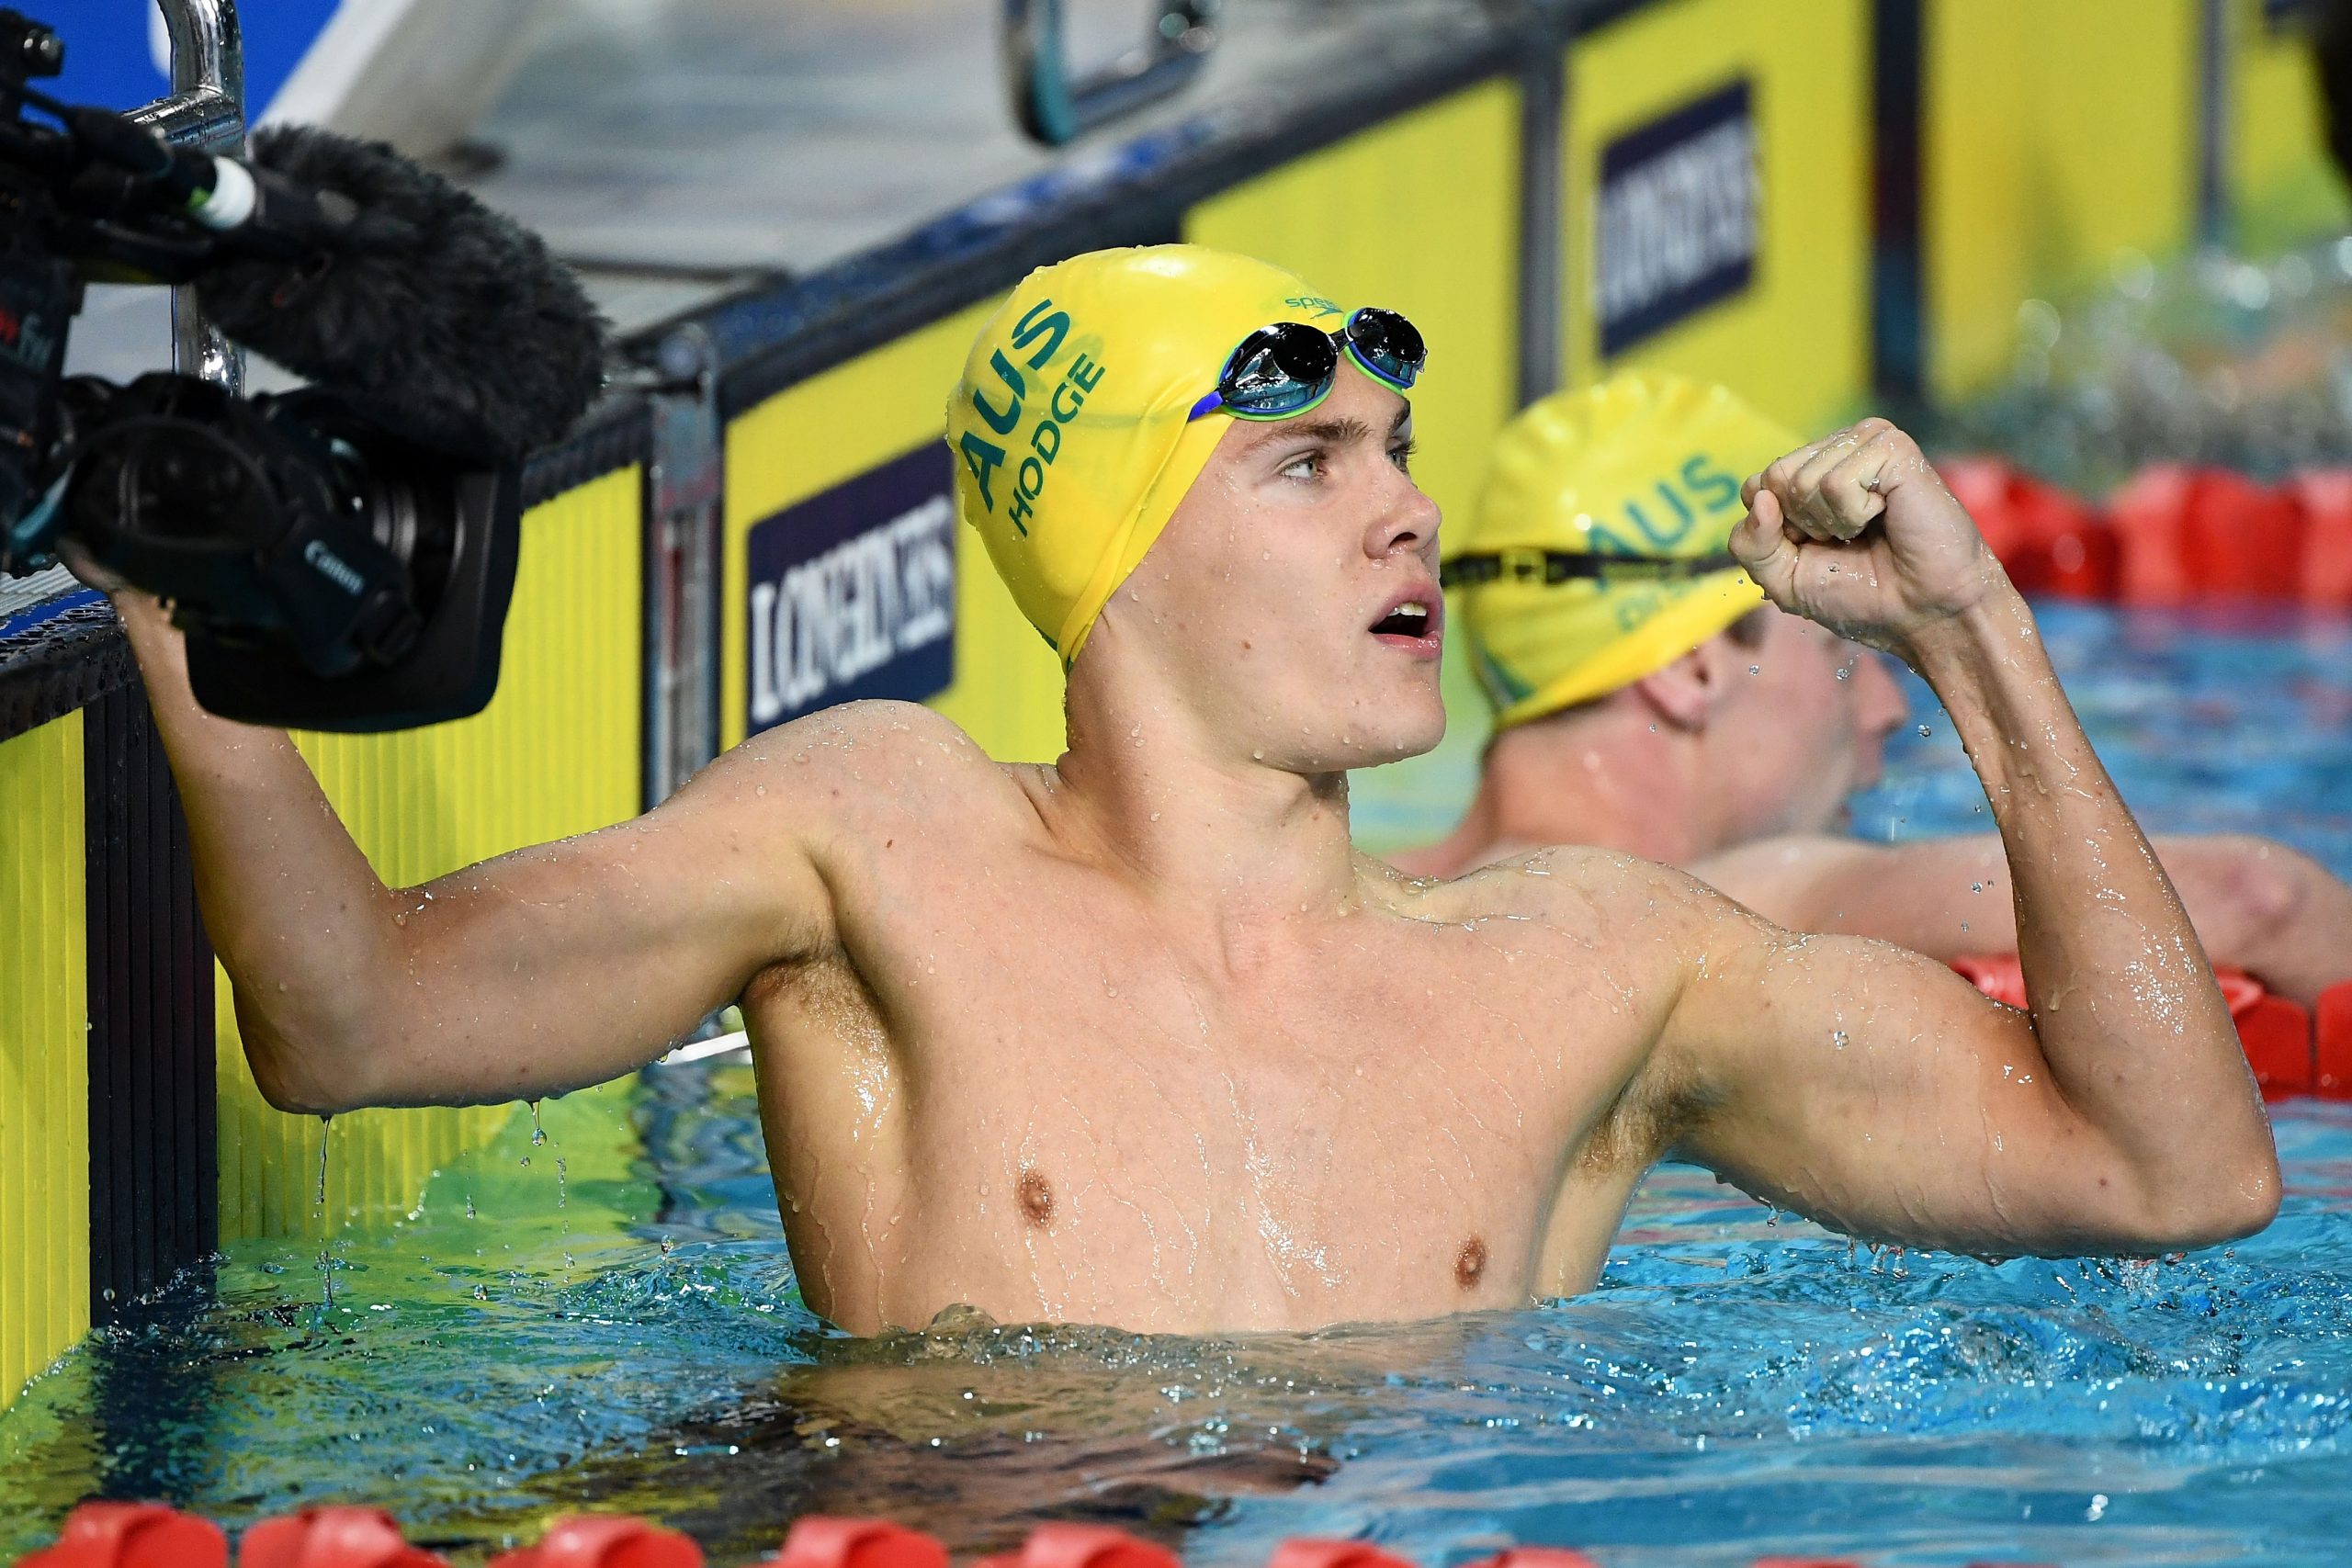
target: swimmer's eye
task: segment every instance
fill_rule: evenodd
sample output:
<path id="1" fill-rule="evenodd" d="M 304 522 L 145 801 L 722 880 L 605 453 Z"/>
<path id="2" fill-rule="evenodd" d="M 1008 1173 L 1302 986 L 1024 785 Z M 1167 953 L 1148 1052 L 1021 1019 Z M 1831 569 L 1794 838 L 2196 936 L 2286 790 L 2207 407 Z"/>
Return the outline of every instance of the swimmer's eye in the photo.
<path id="1" fill-rule="evenodd" d="M 1411 460 L 1418 451 L 1418 443 L 1409 437 L 1391 446 L 1389 458 L 1400 471 L 1409 473 Z"/>
<path id="2" fill-rule="evenodd" d="M 1321 477 L 1328 466 L 1328 456 L 1319 450 L 1302 454 L 1289 459 L 1278 470 L 1279 476 L 1305 480 L 1311 480 Z"/>

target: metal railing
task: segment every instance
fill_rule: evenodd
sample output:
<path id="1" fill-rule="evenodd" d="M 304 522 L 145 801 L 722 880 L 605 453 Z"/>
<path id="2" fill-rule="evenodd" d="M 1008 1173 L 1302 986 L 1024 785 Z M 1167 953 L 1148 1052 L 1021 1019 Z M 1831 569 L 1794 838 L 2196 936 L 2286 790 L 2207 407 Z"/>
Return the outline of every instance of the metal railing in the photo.
<path id="1" fill-rule="evenodd" d="M 243 47 L 234 0 L 159 0 L 170 44 L 170 95 L 131 113 L 130 118 L 179 145 L 241 156 L 244 151 L 246 126 Z M 243 354 L 203 317 L 193 286 L 180 286 L 173 294 L 174 367 L 201 377 L 236 392 L 243 391 Z"/>
<path id="2" fill-rule="evenodd" d="M 1071 80 L 1066 56 L 1061 0 L 1004 0 L 1003 62 L 1016 121 L 1034 141 L 1055 147 L 1175 93 L 1193 77 L 1216 39 L 1214 21 L 1220 0 L 1161 0 L 1154 28 L 1141 45 L 1086 77 Z"/>

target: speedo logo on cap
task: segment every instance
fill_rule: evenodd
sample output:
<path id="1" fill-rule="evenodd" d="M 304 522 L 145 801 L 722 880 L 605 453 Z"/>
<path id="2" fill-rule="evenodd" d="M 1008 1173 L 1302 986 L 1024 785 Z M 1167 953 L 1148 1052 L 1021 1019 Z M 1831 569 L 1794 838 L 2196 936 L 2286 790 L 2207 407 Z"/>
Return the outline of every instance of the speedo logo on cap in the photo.
<path id="1" fill-rule="evenodd" d="M 1026 449 L 1017 465 L 1008 506 L 1008 518 L 1023 538 L 1061 447 L 1063 426 L 1074 420 L 1106 369 L 1083 353 L 1076 354 L 1057 384 L 1047 393 L 1042 377 L 1037 382 L 1037 416 L 1023 438 L 1016 438 L 1030 407 L 1031 380 L 1002 348 L 991 353 L 990 367 L 1006 393 L 1001 407 L 989 401 L 989 390 L 975 385 L 967 397 L 981 423 L 992 434 Z M 1023 362 L 1029 373 L 1040 372 L 1052 361 L 1074 325 L 1069 315 L 1046 298 L 1026 311 L 1012 330 L 1012 347 L 1017 353 L 1043 341 Z M 959 439 L 958 448 L 989 513 L 997 511 L 992 483 L 998 470 L 1010 460 L 1008 446 L 967 430 Z"/>

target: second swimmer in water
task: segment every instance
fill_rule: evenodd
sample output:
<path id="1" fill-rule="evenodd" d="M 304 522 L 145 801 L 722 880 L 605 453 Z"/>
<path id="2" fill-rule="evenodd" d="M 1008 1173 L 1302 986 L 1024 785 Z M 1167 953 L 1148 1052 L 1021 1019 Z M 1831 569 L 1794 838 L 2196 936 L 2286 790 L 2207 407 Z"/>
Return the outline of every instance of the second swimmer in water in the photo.
<path id="1" fill-rule="evenodd" d="M 1532 405 L 1498 438 L 1478 513 L 1449 545 L 1470 658 L 1498 715 L 1472 806 L 1445 840 L 1391 858 L 1414 873 L 1445 877 L 1555 842 L 1585 842 L 1677 864 L 1773 921 L 1794 930 L 1880 937 L 1942 960 L 2014 950 L 2018 928 L 2003 842 L 1992 834 L 1883 845 L 1838 834 L 1847 795 L 1877 778 L 1884 738 L 1906 717 L 1902 694 L 1874 653 L 1771 604 L 1727 551 L 1741 508 L 1736 479 L 1772 461 L 1796 440 L 1724 389 L 1668 376 L 1629 374 Z M 2209 956 L 2305 1003 L 2352 974 L 2352 888 L 2289 846 L 2256 837 L 2174 835 L 2154 840 Z"/>

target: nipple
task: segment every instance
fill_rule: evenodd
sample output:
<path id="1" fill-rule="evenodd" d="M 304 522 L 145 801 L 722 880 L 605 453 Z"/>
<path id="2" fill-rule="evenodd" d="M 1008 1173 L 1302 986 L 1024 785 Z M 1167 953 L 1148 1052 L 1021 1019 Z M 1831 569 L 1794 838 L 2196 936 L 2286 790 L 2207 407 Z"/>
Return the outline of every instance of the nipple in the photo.
<path id="1" fill-rule="evenodd" d="M 1024 1218 L 1032 1224 L 1041 1229 L 1049 1228 L 1055 1213 L 1055 1199 L 1049 1181 L 1035 1168 L 1023 1170 L 1016 1186 L 1016 1199 Z"/>
<path id="2" fill-rule="evenodd" d="M 1454 1275 L 1458 1288 L 1465 1292 L 1473 1290 L 1481 1280 L 1487 1262 L 1487 1249 L 1482 1238 L 1475 1235 L 1463 1244 L 1454 1263 Z"/>

